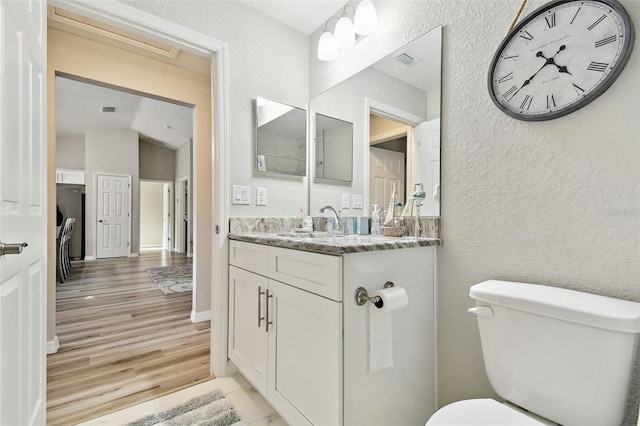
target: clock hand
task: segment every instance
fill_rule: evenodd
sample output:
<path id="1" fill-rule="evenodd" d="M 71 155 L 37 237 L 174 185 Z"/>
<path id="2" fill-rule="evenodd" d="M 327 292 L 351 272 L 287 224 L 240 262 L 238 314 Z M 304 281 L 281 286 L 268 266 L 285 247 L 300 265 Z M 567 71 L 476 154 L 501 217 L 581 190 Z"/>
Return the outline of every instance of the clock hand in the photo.
<path id="1" fill-rule="evenodd" d="M 566 45 L 562 45 L 556 53 L 550 58 L 546 58 L 542 51 L 538 51 L 536 54 L 537 57 L 541 57 L 546 60 L 544 64 L 533 75 L 523 82 L 523 84 L 516 91 L 512 93 L 509 99 L 512 99 L 521 89 L 530 84 L 534 77 L 544 68 L 548 65 L 555 65 L 559 68 L 560 72 L 565 72 L 570 74 L 564 66 L 561 67 L 554 63 L 554 58 L 557 54 L 566 49 Z"/>
<path id="2" fill-rule="evenodd" d="M 566 49 L 566 45 L 561 45 L 557 52 L 551 57 L 550 58 L 546 58 L 542 53 L 543 52 L 538 52 L 536 56 L 542 57 L 546 59 L 545 67 L 547 65 L 555 65 L 560 73 L 566 73 L 570 75 L 572 75 L 568 70 L 566 66 L 561 66 L 556 63 L 554 59 L 557 54 Z"/>

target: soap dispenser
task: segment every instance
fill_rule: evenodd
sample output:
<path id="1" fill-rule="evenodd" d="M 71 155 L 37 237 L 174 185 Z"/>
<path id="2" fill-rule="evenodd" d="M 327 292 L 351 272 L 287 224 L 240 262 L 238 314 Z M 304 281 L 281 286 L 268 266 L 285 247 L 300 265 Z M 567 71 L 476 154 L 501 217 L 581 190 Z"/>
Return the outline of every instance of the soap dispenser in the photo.
<path id="1" fill-rule="evenodd" d="M 380 236 L 380 210 L 378 205 L 374 203 L 373 208 L 372 214 L 371 235 L 374 236 Z"/>

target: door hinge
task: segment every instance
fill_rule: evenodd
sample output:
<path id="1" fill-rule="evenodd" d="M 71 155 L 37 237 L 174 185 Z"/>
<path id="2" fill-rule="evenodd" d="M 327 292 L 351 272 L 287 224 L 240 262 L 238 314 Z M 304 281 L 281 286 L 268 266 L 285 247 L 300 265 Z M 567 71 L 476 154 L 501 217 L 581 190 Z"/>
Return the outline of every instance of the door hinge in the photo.
<path id="1" fill-rule="evenodd" d="M 219 225 L 216 225 L 215 228 L 215 233 L 218 234 L 219 234 Z"/>

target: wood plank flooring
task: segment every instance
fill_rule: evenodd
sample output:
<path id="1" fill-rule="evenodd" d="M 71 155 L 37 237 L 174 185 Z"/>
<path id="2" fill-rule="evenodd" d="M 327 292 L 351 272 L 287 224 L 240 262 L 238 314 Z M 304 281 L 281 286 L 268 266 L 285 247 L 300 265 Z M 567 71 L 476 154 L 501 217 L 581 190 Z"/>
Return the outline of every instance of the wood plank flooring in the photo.
<path id="1" fill-rule="evenodd" d="M 209 373 L 210 322 L 192 323 L 190 319 L 192 292 L 163 295 L 144 271 L 150 267 L 191 264 L 191 259 L 184 255 L 159 251 L 141 253 L 140 257 L 73 262 L 72 271 L 66 283 L 57 283 L 56 298 L 56 333 L 61 341 L 58 352 L 47 356 L 47 425 L 73 425 L 213 378 Z"/>

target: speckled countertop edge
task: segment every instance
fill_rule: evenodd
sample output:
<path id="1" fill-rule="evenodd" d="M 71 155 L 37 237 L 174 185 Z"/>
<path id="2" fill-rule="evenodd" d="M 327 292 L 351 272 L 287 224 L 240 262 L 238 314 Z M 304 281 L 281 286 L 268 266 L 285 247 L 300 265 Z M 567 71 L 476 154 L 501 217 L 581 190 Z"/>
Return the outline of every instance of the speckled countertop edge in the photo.
<path id="1" fill-rule="evenodd" d="M 278 247 L 319 253 L 324 254 L 335 255 L 384 250 L 440 245 L 442 240 L 435 238 L 395 237 L 373 237 L 369 235 L 361 235 L 353 234 L 335 237 L 310 238 L 306 236 L 285 236 L 269 233 L 232 233 L 228 235 L 229 239 Z"/>

